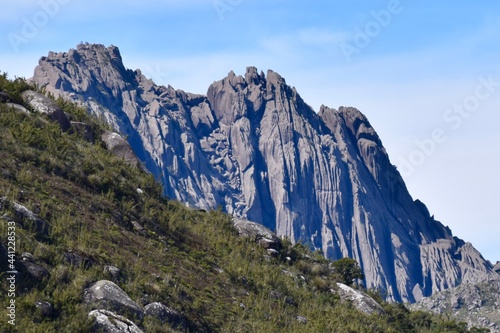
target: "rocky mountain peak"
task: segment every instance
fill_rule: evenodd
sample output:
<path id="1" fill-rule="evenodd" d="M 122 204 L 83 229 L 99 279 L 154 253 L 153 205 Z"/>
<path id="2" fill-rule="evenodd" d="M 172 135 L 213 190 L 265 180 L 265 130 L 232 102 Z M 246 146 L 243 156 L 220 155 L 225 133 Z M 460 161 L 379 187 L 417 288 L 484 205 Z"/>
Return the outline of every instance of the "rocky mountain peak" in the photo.
<path id="1" fill-rule="evenodd" d="M 257 68 L 253 66 L 251 66 L 246 68 L 245 79 L 245 80 L 248 84 L 252 84 L 256 85 L 260 84 L 265 81 L 265 75 L 262 70 L 259 75 Z"/>
<path id="2" fill-rule="evenodd" d="M 118 48 L 84 44 L 66 53 L 50 54 L 40 60 L 33 78 L 34 82 L 55 94 L 79 103 L 93 113 L 105 119 L 118 131 L 126 135 L 136 154 L 164 187 L 165 195 L 201 209 L 222 208 L 233 216 L 261 223 L 283 237 L 302 242 L 322 251 L 329 258 L 351 257 L 357 260 L 364 272 L 366 286 L 379 288 L 387 293 L 389 299 L 415 301 L 436 291 L 470 281 L 498 277 L 491 265 L 471 246 L 453 237 L 452 232 L 433 218 L 423 204 L 411 197 L 399 173 L 392 164 L 380 138 L 366 117 L 356 108 L 349 107 L 329 108 L 323 105 L 318 115 L 279 74 L 269 69 L 265 75 L 254 67 L 248 67 L 243 77 L 232 71 L 224 78 L 211 84 L 205 96 L 156 85 L 139 72 L 124 68 Z"/>

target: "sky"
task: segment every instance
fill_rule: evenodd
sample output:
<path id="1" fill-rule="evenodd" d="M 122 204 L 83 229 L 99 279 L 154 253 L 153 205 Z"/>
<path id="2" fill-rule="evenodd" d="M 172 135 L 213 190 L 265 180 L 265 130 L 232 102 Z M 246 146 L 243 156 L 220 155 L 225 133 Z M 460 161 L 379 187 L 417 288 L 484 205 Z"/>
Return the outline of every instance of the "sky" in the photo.
<path id="1" fill-rule="evenodd" d="M 472 1 L 358 0 L 319 0 L 313 1 L 277 0 L 169 0 L 135 1 L 131 0 L 20 0 L 3 3 L 0 15 L 0 70 L 12 77 L 31 77 L 40 57 L 51 51 L 67 51 L 82 42 L 119 46 L 126 68 L 139 69 L 157 83 L 204 95 L 211 82 L 224 78 L 230 70 L 243 75 L 247 66 L 254 66 L 265 72 L 270 69 L 281 74 L 289 85 L 294 86 L 306 102 L 318 112 L 322 104 L 335 108 L 339 106 L 355 106 L 365 114 L 380 136 L 393 164 L 397 165 L 413 198 L 423 201 L 437 220 L 450 227 L 455 235 L 472 243 L 492 264 L 500 259 L 500 176 L 498 167 L 500 159 L 500 5 L 497 0 Z"/>

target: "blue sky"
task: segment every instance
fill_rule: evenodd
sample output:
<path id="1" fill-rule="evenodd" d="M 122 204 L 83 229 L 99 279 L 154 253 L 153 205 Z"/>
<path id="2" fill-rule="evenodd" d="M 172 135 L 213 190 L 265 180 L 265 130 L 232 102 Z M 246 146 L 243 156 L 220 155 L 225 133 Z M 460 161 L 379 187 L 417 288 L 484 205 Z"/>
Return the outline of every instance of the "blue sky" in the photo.
<path id="1" fill-rule="evenodd" d="M 335 108 L 341 105 L 355 106 L 365 113 L 379 134 L 394 164 L 398 165 L 413 197 L 421 199 L 435 217 L 453 230 L 455 235 L 471 242 L 492 262 L 500 260 L 500 213 L 498 208 L 500 196 L 499 154 L 500 132 L 500 4 L 496 1 L 423 1 L 407 0 L 373 1 L 217 0 L 155 0 L 147 2 L 134 1 L 25 0 L 3 3 L 0 15 L 0 69 L 12 76 L 30 77 L 40 57 L 51 51 L 67 51 L 82 41 L 119 46 L 127 68 L 138 69 L 157 82 L 195 93 L 205 93 L 210 83 L 224 77 L 231 70 L 243 75 L 246 66 L 256 66 L 261 70 L 273 69 L 285 77 L 288 84 L 295 86 L 304 99 L 317 111 L 322 103 Z"/>

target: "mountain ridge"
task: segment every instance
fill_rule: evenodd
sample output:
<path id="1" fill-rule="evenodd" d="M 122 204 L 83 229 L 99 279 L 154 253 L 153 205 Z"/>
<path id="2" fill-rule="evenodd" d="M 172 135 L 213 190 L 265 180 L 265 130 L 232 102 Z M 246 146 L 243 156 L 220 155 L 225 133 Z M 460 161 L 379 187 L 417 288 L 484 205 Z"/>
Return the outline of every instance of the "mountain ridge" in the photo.
<path id="1" fill-rule="evenodd" d="M 367 287 L 383 289 L 390 299 L 412 301 L 463 282 L 497 277 L 490 264 L 473 247 L 453 236 L 449 229 L 433 219 L 423 203 L 413 200 L 396 168 L 392 165 L 379 137 L 365 116 L 355 108 L 341 107 L 336 110 L 323 106 L 318 114 L 305 103 L 296 90 L 288 85 L 282 76 L 269 69 L 265 75 L 254 67 L 248 67 L 244 76 L 238 76 L 232 71 L 224 78 L 211 84 L 206 95 L 192 94 L 171 87 L 157 86 L 138 70 L 134 71 L 125 68 L 118 48 L 92 44 L 82 44 L 66 53 L 52 53 L 41 59 L 34 73 L 33 81 L 48 92 L 79 103 L 126 135 L 135 152 L 155 177 L 161 179 L 166 195 L 201 209 L 212 209 L 220 206 L 230 214 L 259 222 L 294 241 L 302 241 L 323 252 L 327 257 L 335 259 L 348 256 L 358 260 L 365 274 Z"/>
<path id="2" fill-rule="evenodd" d="M 118 133 L 110 131 L 109 126 L 72 103 L 60 99 L 52 100 L 21 79 L 8 81 L 4 73 L 0 78 L 0 219 L 16 231 L 0 241 L 0 268 L 4 273 L 15 268 L 18 274 L 0 283 L 1 304 L 9 309 L 8 320 L 0 321 L 0 332 L 114 332 L 299 332 L 340 331 L 373 332 L 480 332 L 475 328 L 467 329 L 466 324 L 419 311 L 411 312 L 402 304 L 385 302 L 377 292 L 356 290 L 353 281 L 361 274 L 355 260 L 345 259 L 332 262 L 302 245 L 281 240 L 268 229 L 257 223 L 231 217 L 217 210 L 205 211 L 186 208 L 183 204 L 163 197 L 161 187 L 148 172 L 142 169 L 129 145 Z M 11 293 L 14 284 L 16 289 L 15 297 Z"/>

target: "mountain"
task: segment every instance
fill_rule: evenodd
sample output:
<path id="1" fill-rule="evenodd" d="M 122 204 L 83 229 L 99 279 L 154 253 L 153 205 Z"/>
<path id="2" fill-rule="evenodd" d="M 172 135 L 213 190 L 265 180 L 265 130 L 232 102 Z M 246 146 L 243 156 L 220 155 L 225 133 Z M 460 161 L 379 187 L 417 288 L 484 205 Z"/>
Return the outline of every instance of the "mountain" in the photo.
<path id="1" fill-rule="evenodd" d="M 198 95 L 155 84 L 138 70 L 125 69 L 118 47 L 89 44 L 81 44 L 67 52 L 53 53 L 41 58 L 31 81 L 58 97 L 78 103 L 125 135 L 138 157 L 163 185 L 165 195 L 200 209 L 213 209 L 221 206 L 228 214 L 258 222 L 295 242 L 300 241 L 322 251 L 327 258 L 352 257 L 359 263 L 365 275 L 366 287 L 381 289 L 389 299 L 413 302 L 438 291 L 468 282 L 496 278 L 491 266 L 472 245 L 453 236 L 451 231 L 433 218 L 423 203 L 412 199 L 396 167 L 392 165 L 379 137 L 365 116 L 355 108 L 341 106 L 338 110 L 323 106 L 317 114 L 280 75 L 270 70 L 265 74 L 250 66 L 243 77 L 231 71 L 227 77 L 210 85 L 206 95 Z"/>
<path id="2" fill-rule="evenodd" d="M 354 260 L 346 258 L 332 262 L 303 245 L 281 240 L 268 229 L 257 223 L 232 217 L 218 210 L 204 211 L 186 208 L 184 204 L 164 198 L 160 185 L 141 167 L 126 140 L 85 110 L 63 100 L 53 101 L 19 78 L 12 81 L 0 74 L 0 225 L 5 236 L 0 239 L 0 306 L 6 311 L 0 325 L 1 333 L 50 333 L 65 332 L 80 333 L 269 332 L 305 333 L 328 332 L 393 332 L 420 333 L 443 332 L 455 333 L 478 332 L 452 320 L 419 311 L 411 312 L 403 304 L 389 303 L 371 291 L 365 293 L 351 287 L 359 268 Z"/>
<path id="3" fill-rule="evenodd" d="M 447 315 L 457 320 L 466 322 L 471 326 L 483 327 L 489 329 L 491 333 L 500 333 L 500 279 L 476 283 L 464 284 L 454 288 L 439 292 L 427 298 L 424 298 L 417 303 L 411 305 L 411 309 L 430 311 L 440 315 Z"/>

